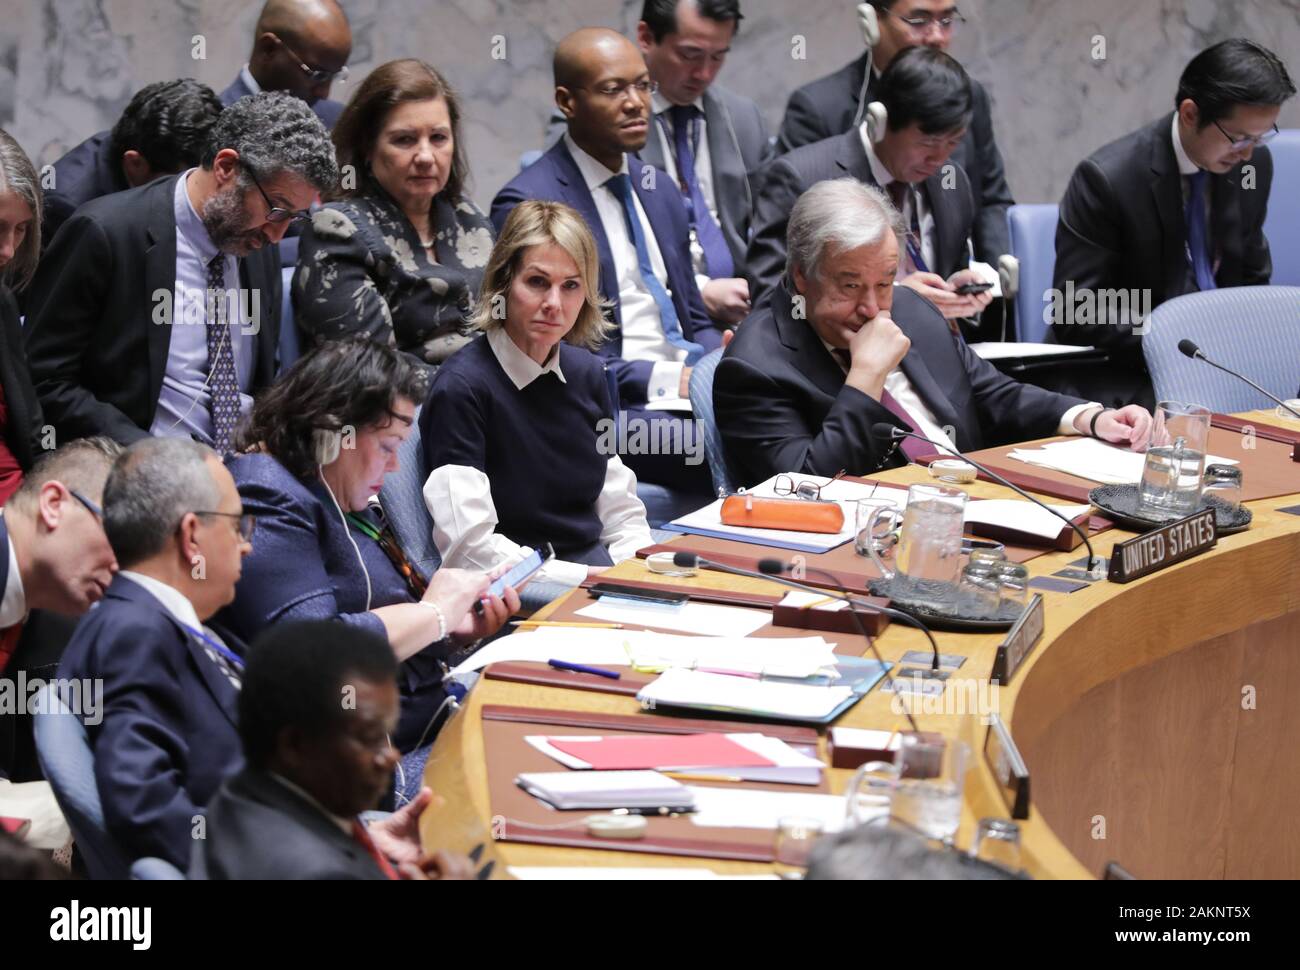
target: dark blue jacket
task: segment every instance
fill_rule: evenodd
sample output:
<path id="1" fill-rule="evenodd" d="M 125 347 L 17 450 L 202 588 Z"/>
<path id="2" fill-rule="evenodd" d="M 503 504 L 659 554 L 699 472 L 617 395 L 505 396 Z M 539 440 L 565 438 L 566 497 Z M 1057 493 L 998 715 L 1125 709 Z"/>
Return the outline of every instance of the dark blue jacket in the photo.
<path id="1" fill-rule="evenodd" d="M 243 757 L 236 725 L 238 692 L 222 670 L 211 660 L 202 644 L 149 591 L 127 577 L 117 575 L 102 601 L 79 622 L 58 670 L 59 678 L 100 679 L 103 683 L 102 709 L 81 711 L 94 753 L 97 786 L 108 831 L 129 857 L 158 856 L 183 869 L 189 863 L 196 819 L 225 779 L 243 767 Z M 244 645 L 224 632 L 221 639 L 236 653 L 244 652 Z"/>
<path id="2" fill-rule="evenodd" d="M 343 110 L 344 105 L 337 101 L 326 99 L 320 100 L 311 105 L 312 110 L 321 120 L 327 129 L 332 130 Z M 241 72 L 227 88 L 220 93 L 219 97 L 223 106 L 228 106 L 243 97 L 254 94 L 245 84 Z"/>
<path id="3" fill-rule="evenodd" d="M 661 252 L 667 274 L 668 285 L 684 337 L 702 345 L 706 352 L 721 346 L 721 335 L 709 318 L 698 290 L 691 265 L 689 225 L 678 189 L 668 174 L 628 155 L 630 177 Z M 499 234 L 511 210 L 521 201 L 532 199 L 560 201 L 576 209 L 590 228 L 598 246 L 600 258 L 600 289 L 602 296 L 613 304 L 613 321 L 621 327 L 621 311 L 614 258 L 589 188 L 563 139 L 501 189 L 492 203 L 491 216 Z M 616 379 L 622 404 L 645 404 L 652 362 L 622 360 L 622 337 L 620 329 L 614 330 L 596 353 L 608 359 L 608 367 Z M 653 172 L 652 182 L 646 175 Z"/>

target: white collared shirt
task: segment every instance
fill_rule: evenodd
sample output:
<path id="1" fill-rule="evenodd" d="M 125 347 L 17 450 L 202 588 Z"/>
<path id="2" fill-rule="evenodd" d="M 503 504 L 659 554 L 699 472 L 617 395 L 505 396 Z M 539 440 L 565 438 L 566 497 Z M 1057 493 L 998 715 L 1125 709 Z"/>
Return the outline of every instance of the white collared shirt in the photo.
<path id="1" fill-rule="evenodd" d="M 714 221 L 721 225 L 714 189 L 711 158 L 703 99 L 702 95 L 691 104 L 699 111 L 698 124 L 691 127 L 699 132 L 698 144 L 692 144 L 695 163 L 695 175 L 702 195 Z M 678 184 L 681 180 L 677 165 L 675 139 L 676 133 L 670 112 L 673 106 L 657 91 L 652 97 L 652 108 L 655 130 L 659 139 L 666 171 Z M 696 234 L 692 232 L 691 245 L 692 263 L 697 285 L 701 290 L 710 281 L 710 277 L 703 271 L 706 266 L 705 254 Z"/>
<path id="2" fill-rule="evenodd" d="M 240 74 L 240 78 L 247 89 L 254 95 L 262 93 L 262 88 L 251 73 L 250 65 L 246 63 L 241 69 Z"/>
<path id="3" fill-rule="evenodd" d="M 1181 196 L 1185 207 L 1190 191 L 1189 178 L 1201 169 L 1191 160 L 1184 147 L 1180 133 L 1178 113 L 1175 111 L 1172 122 L 1171 139 L 1178 169 L 1180 173 Z M 1212 180 L 1207 178 L 1205 196 L 1205 209 L 1204 216 L 1207 242 L 1212 262 L 1212 271 L 1217 273 L 1220 261 L 1217 257 L 1211 234 L 1211 204 Z"/>
<path id="4" fill-rule="evenodd" d="M 629 174 L 627 155 L 623 156 L 620 171 L 613 171 L 581 149 L 566 131 L 563 139 L 582 175 L 593 200 L 612 253 L 616 271 L 622 335 L 622 358 L 629 360 L 650 361 L 654 364 L 647 392 L 647 400 L 679 398 L 682 367 L 688 352 L 672 345 L 665 336 L 658 305 L 642 279 L 635 244 L 628 231 L 622 203 L 606 183 L 617 174 Z M 659 246 L 648 218 L 634 190 L 633 202 L 640 221 L 655 276 L 670 295 L 666 269 Z"/>
<path id="5" fill-rule="evenodd" d="M 12 534 L 9 535 L 8 542 L 8 573 L 3 593 L 3 598 L 0 602 L 0 630 L 7 629 L 24 620 L 27 614 L 26 598 Z M 4 509 L 0 509 L 1 517 Z"/>
<path id="6" fill-rule="evenodd" d="M 920 231 L 920 247 L 922 257 L 930 271 L 935 271 L 935 246 L 934 242 L 935 224 L 933 213 L 920 186 L 909 184 L 902 213 L 904 225 L 910 232 L 912 207 L 916 207 L 917 221 Z M 888 197 L 890 184 L 896 180 L 893 175 L 879 158 L 869 136 L 867 123 L 863 122 L 859 129 L 859 135 L 868 159 L 872 176 Z M 900 255 L 900 265 L 906 265 L 906 253 Z"/>
<path id="7" fill-rule="evenodd" d="M 422 492 L 433 523 L 433 539 L 445 566 L 489 571 L 504 563 L 515 562 L 533 552 L 531 548 L 517 544 L 495 530 L 499 520 L 491 493 L 491 482 L 482 470 L 463 465 L 445 465 L 431 471 Z M 653 544 L 643 504 L 636 494 L 636 476 L 616 454 L 608 458 L 604 483 L 594 509 L 602 525 L 599 539 L 615 564 L 636 555 L 638 549 Z M 546 365 L 538 365 L 513 343 L 503 326 L 487 333 L 488 345 L 512 383 L 521 391 L 548 371 L 565 381 L 559 365 L 558 345 Z M 552 559 L 538 572 L 537 579 L 575 587 L 587 578 L 587 565 L 581 563 Z"/>

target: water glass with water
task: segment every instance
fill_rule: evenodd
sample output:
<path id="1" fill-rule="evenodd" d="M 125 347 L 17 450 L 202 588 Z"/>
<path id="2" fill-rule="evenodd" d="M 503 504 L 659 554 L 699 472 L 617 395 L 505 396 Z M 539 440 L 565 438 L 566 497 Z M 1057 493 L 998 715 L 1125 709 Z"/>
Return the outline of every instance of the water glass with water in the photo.
<path id="1" fill-rule="evenodd" d="M 893 815 L 930 838 L 951 842 L 960 824 L 962 798 L 970 751 L 969 746 L 961 740 L 917 741 L 909 745 L 905 740 L 896 757 L 901 776 L 893 795 L 891 810 Z"/>
<path id="2" fill-rule="evenodd" d="M 1144 512 L 1162 517 L 1175 518 L 1189 515 L 1199 508 L 1210 424 L 1211 412 L 1205 407 L 1166 400 L 1158 405 L 1155 414 L 1142 477 L 1139 487 L 1139 503 Z"/>
<path id="3" fill-rule="evenodd" d="M 957 489 L 925 484 L 910 486 L 894 566 L 887 565 L 873 547 L 867 551 L 888 583 L 890 598 L 898 602 L 944 612 L 954 609 L 961 566 L 961 547 L 967 493 Z M 885 509 L 876 509 L 869 517 L 867 527 L 872 532 Z"/>

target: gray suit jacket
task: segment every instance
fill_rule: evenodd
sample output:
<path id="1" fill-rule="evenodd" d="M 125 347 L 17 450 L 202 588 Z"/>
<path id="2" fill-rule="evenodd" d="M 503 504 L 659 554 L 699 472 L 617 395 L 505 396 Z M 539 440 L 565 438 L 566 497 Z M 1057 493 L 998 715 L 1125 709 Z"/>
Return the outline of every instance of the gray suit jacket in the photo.
<path id="1" fill-rule="evenodd" d="M 739 276 L 747 276 L 745 261 L 751 233 L 758 170 L 771 154 L 772 147 L 764 117 L 755 102 L 715 84 L 704 95 L 705 128 L 712 168 L 713 184 L 720 224 Z M 658 131 L 653 126 L 647 144 L 637 157 L 661 170 L 668 171 Z M 548 148 L 561 138 L 566 129 L 564 116 L 556 109 L 549 118 L 546 139 Z"/>
<path id="2" fill-rule="evenodd" d="M 799 196 L 820 181 L 851 176 L 871 185 L 876 185 L 858 128 L 804 147 L 770 160 L 759 175 L 752 236 L 747 262 L 752 297 L 755 306 L 781 284 L 785 269 L 787 253 L 786 237 L 789 215 Z M 967 265 L 967 244 L 976 217 L 966 172 L 956 164 L 956 184 L 946 189 L 942 172 L 922 184 L 935 221 L 933 271 L 946 278 Z"/>

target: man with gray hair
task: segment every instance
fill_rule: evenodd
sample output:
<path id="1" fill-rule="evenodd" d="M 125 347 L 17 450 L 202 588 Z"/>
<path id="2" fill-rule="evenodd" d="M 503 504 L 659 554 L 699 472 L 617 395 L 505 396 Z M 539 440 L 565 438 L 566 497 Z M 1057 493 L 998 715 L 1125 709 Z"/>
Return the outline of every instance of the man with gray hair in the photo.
<path id="1" fill-rule="evenodd" d="M 817 183 L 800 197 L 789 218 L 786 280 L 738 329 L 715 374 L 714 403 L 728 458 L 743 484 L 752 485 L 781 472 L 830 476 L 842 469 L 857 475 L 873 473 L 896 458 L 889 441 L 873 434 L 874 425 L 885 421 L 966 451 L 1057 434 L 1091 434 L 1103 440 L 1137 447 L 1145 444 L 1151 418 L 1144 409 L 1131 405 L 1116 411 L 1014 381 L 983 361 L 951 333 L 939 309 L 909 288 L 895 286 L 904 229 L 901 218 L 880 189 L 846 178 Z M 901 449 L 908 459 L 938 450 L 909 438 Z"/>
<path id="2" fill-rule="evenodd" d="M 41 263 L 28 299 L 27 350 L 32 377 L 45 414 L 62 440 L 101 434 L 127 445 L 148 435 L 194 437 L 226 453 L 235 426 L 256 391 L 270 383 L 275 373 L 282 285 L 276 244 L 320 193 L 338 180 L 334 150 L 324 126 L 303 100 L 281 93 L 266 93 L 241 99 L 225 109 L 211 129 L 199 167 L 150 184 L 97 199 L 80 208 L 60 229 Z"/>
<path id="3" fill-rule="evenodd" d="M 202 624 L 233 599 L 243 557 L 251 551 L 252 518 L 246 515 L 232 478 L 213 449 L 190 440 L 153 438 L 135 443 L 116 460 L 104 489 L 104 527 L 121 568 L 101 603 L 77 627 L 59 670 L 59 677 L 103 681 L 103 705 L 93 718 L 84 717 L 94 754 L 96 781 L 108 830 L 129 859 L 156 855 L 183 869 L 188 863 L 192 839 L 202 833 L 201 811 L 225 778 L 243 765 L 235 717 L 245 647 Z"/>
<path id="4" fill-rule="evenodd" d="M 963 853 L 931 843 L 921 836 L 893 825 L 868 824 L 819 840 L 810 856 L 806 879 L 810 881 L 841 880 L 1004 880 L 1027 879 L 1031 877 L 971 857 Z"/>

